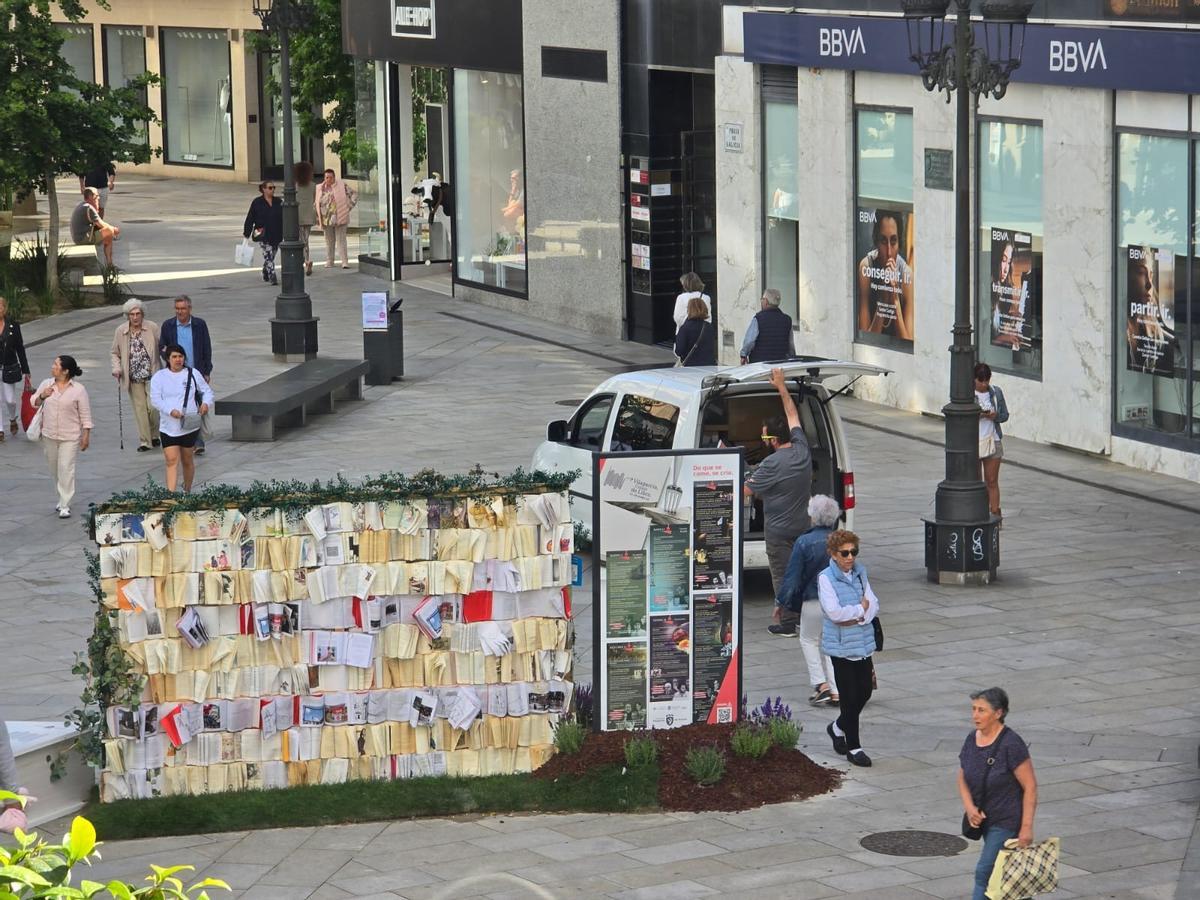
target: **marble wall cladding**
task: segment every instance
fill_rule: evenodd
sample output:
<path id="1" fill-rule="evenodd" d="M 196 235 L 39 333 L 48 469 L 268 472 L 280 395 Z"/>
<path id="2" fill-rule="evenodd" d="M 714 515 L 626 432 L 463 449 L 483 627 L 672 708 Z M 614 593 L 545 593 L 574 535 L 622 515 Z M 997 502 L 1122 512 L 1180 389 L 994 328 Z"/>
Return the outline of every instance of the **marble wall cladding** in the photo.
<path id="1" fill-rule="evenodd" d="M 526 222 L 528 254 L 528 301 L 457 285 L 456 295 L 527 314 L 610 338 L 621 338 L 624 309 L 624 269 L 622 263 L 622 198 L 620 178 L 620 87 L 619 66 L 620 4 L 615 0 L 557 0 L 553 3 L 527 3 L 523 5 Z M 609 75 L 606 82 L 541 77 L 541 53 L 544 46 L 606 51 Z"/>
<path id="2" fill-rule="evenodd" d="M 852 357 L 853 225 L 854 187 L 852 74 L 839 70 L 801 69 L 798 73 L 799 141 L 797 169 L 800 177 L 798 304 L 796 347 L 797 353 L 846 358 Z"/>
<path id="3" fill-rule="evenodd" d="M 1113 461 L 1144 470 L 1185 479 L 1194 483 L 1200 480 L 1200 454 L 1140 442 L 1121 437 L 1113 436 L 1111 440 L 1111 456 Z"/>
<path id="4" fill-rule="evenodd" d="M 763 206 L 761 175 L 761 117 L 756 67 L 738 57 L 717 56 L 715 62 L 717 149 L 716 156 L 716 208 L 718 228 L 718 330 L 721 335 L 719 362 L 737 365 L 739 348 L 749 322 L 758 311 L 763 287 L 760 270 L 762 255 Z M 723 136 L 726 123 L 739 123 L 742 127 L 742 151 L 725 149 Z M 733 334 L 732 346 L 724 337 L 730 330 Z"/>

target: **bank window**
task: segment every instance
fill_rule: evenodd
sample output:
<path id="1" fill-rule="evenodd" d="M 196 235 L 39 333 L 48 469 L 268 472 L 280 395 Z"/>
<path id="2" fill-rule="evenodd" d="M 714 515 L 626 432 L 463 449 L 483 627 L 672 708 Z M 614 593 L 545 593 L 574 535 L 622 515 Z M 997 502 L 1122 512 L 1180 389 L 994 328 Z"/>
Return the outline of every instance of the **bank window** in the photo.
<path id="1" fill-rule="evenodd" d="M 1042 256 L 1044 232 L 1042 206 L 1043 163 L 1043 130 L 1040 124 L 981 120 L 978 127 L 979 229 L 977 240 L 978 263 L 977 326 L 978 357 L 996 370 L 1040 379 L 1042 371 Z"/>
<path id="2" fill-rule="evenodd" d="M 225 30 L 161 28 L 160 32 L 164 138 L 166 160 L 171 163 L 226 167 L 233 167 L 232 130 L 233 107 L 229 41 Z"/>
<path id="3" fill-rule="evenodd" d="M 1194 434 L 1196 417 L 1190 373 L 1196 367 L 1188 300 L 1189 251 L 1187 199 L 1193 166 L 1189 161 L 1189 141 L 1181 137 L 1124 133 L 1118 136 L 1118 221 L 1115 260 L 1116 275 L 1115 346 L 1116 387 L 1115 416 L 1118 427 L 1184 438 Z M 1200 284 L 1195 284 L 1190 294 L 1194 297 Z"/>
<path id="4" fill-rule="evenodd" d="M 854 312 L 856 341 L 913 352 L 916 285 L 915 228 L 913 209 L 913 114 L 905 110 L 858 108 L 855 119 L 857 200 L 854 212 L 855 253 Z"/>
<path id="5" fill-rule="evenodd" d="M 610 447 L 610 451 L 635 451 L 671 449 L 680 409 L 674 405 L 637 395 L 625 395 L 622 400 L 618 412 Z"/>
<path id="6" fill-rule="evenodd" d="M 93 27 L 89 24 L 67 23 L 56 23 L 55 27 L 60 31 L 63 37 L 60 54 L 63 59 L 71 68 L 76 78 L 84 82 L 92 84 L 95 80 L 95 71 L 93 37 Z"/>
<path id="7" fill-rule="evenodd" d="M 455 69 L 453 82 L 455 227 L 455 273 L 458 280 L 483 284 L 521 295 L 526 294 L 526 234 L 522 80 L 520 75 L 472 70 Z"/>
<path id="8" fill-rule="evenodd" d="M 765 216 L 765 231 L 763 240 L 765 287 L 780 290 L 781 309 L 796 322 L 798 318 L 798 213 L 799 207 L 797 73 L 793 67 L 763 66 L 761 79 L 763 107 L 763 192 Z"/>

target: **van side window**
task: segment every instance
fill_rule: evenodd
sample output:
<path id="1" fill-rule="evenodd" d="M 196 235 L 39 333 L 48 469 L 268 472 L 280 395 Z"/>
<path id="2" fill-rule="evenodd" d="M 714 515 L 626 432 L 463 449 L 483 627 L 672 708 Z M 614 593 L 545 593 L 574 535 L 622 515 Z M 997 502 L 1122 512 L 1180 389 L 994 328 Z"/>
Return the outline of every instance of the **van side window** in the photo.
<path id="1" fill-rule="evenodd" d="M 601 395 L 582 408 L 575 418 L 570 437 L 570 443 L 577 446 L 601 448 L 614 399 L 613 395 Z"/>
<path id="2" fill-rule="evenodd" d="M 671 448 L 680 411 L 676 406 L 639 395 L 625 395 L 620 405 L 610 447 L 610 451 L 627 451 L 658 450 Z"/>

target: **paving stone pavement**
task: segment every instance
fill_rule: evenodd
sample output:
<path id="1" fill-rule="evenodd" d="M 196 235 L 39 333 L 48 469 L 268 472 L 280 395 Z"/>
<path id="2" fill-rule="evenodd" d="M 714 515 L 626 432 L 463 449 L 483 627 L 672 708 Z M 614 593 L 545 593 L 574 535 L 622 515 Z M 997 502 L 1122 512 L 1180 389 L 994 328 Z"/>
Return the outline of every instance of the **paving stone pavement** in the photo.
<path id="1" fill-rule="evenodd" d="M 977 850 L 927 859 L 882 856 L 859 846 L 863 835 L 893 828 L 956 832 L 960 813 L 954 779 L 958 748 L 970 728 L 968 691 L 999 683 L 1013 696 L 1011 725 L 1030 742 L 1041 789 L 1035 833 L 1063 837 L 1060 898 L 1194 898 L 1200 895 L 1198 736 L 1200 732 L 1200 660 L 1193 648 L 1200 631 L 1200 486 L 1017 440 L 1006 441 L 1001 579 L 985 589 L 932 586 L 924 580 L 922 524 L 943 469 L 940 422 L 845 398 L 839 400 L 854 456 L 864 557 L 881 600 L 889 645 L 878 661 L 880 689 L 864 713 L 864 737 L 876 766 L 852 772 L 833 795 L 740 813 L 488 816 L 163 838 L 110 843 L 89 878 L 140 878 L 149 863 L 191 862 L 201 874 L 227 878 L 242 898 L 615 897 L 947 898 L 967 896 Z M 230 444 L 226 419 L 199 465 L 199 479 L 245 483 L 256 478 L 349 476 L 386 469 L 462 470 L 477 462 L 499 472 L 526 464 L 545 427 L 600 380 L 625 367 L 668 361 L 664 351 L 594 338 L 401 283 L 392 292 L 405 298 L 406 378 L 270 444 Z M 56 718 L 74 705 L 79 691 L 69 666 L 90 630 L 80 519 L 60 523 L 39 448 L 12 438 L 0 446 L 0 486 L 7 513 L 0 522 L 1 713 L 8 719 Z M 231 392 L 280 370 L 268 351 L 273 293 L 250 272 L 181 276 L 185 270 L 225 269 L 252 189 L 124 176 L 112 201 L 118 218 L 153 218 L 160 209 L 194 208 L 188 221 L 129 226 L 131 272 L 159 278 L 136 285 L 150 297 L 188 291 L 214 334 L 217 393 Z M 106 367 L 113 310 L 71 312 L 24 328 L 36 374 L 44 373 L 55 353 L 73 353 L 82 363 L 98 423 L 91 450 L 80 458 L 77 507 L 162 474 L 159 455 L 117 450 L 117 397 Z M 751 701 L 781 695 L 804 725 L 801 748 L 821 764 L 848 769 L 823 739 L 828 713 L 810 708 L 797 641 L 768 637 L 769 584 L 756 573 L 747 578 L 744 676 Z M 310 283 L 325 356 L 360 355 L 357 294 L 380 283 L 356 272 L 319 270 Z M 590 680 L 590 604 L 579 596 L 578 680 Z M 155 322 L 169 315 L 169 298 L 147 304 Z"/>

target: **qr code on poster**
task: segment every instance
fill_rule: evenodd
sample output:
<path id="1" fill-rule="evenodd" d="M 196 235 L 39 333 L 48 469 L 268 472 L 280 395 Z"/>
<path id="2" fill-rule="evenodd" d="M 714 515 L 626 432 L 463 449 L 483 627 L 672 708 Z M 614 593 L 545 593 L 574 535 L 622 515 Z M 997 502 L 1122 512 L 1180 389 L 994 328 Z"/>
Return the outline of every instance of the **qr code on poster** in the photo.
<path id="1" fill-rule="evenodd" d="M 727 724 L 733 722 L 733 714 L 732 707 L 727 704 L 716 707 L 716 720 L 718 724 Z"/>

